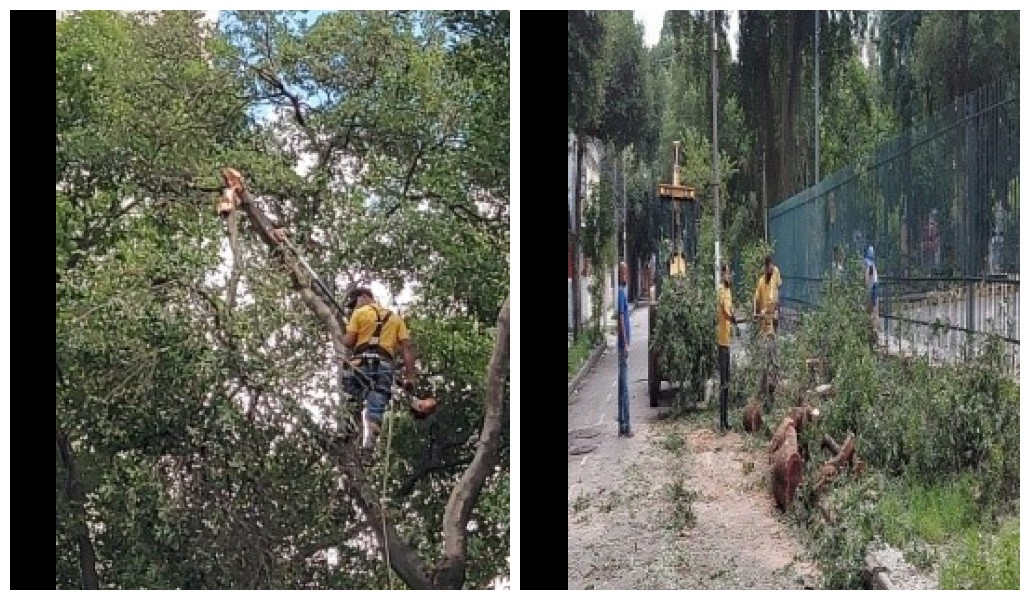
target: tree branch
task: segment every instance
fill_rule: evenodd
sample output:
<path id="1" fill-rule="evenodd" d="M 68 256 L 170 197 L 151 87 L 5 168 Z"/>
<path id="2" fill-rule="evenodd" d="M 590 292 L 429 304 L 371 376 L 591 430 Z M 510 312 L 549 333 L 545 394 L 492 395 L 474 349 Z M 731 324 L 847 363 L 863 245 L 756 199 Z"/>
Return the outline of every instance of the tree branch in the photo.
<path id="1" fill-rule="evenodd" d="M 57 444 L 63 464 L 67 472 L 66 493 L 72 508 L 74 523 L 72 528 L 79 547 L 79 559 L 81 571 L 83 589 L 99 589 L 98 578 L 96 570 L 96 553 L 89 534 L 87 517 L 85 509 L 86 500 L 78 471 L 67 435 L 58 428 L 56 434 Z"/>
<path id="2" fill-rule="evenodd" d="M 411 494 L 416 484 L 425 477 L 434 473 L 449 471 L 456 468 L 465 466 L 471 463 L 473 459 L 470 455 L 449 461 L 437 460 L 428 460 L 421 463 L 401 484 L 395 495 L 399 498 L 405 497 Z"/>
<path id="3" fill-rule="evenodd" d="M 488 368 L 484 423 L 478 440 L 476 454 L 471 464 L 453 490 L 445 509 L 443 520 L 443 556 L 438 564 L 433 578 L 437 588 L 459 589 L 464 585 L 467 559 L 467 526 L 472 510 L 487 479 L 493 472 L 499 461 L 505 386 L 509 347 L 509 299 L 506 298 L 500 309 L 497 321 L 497 336 Z"/>

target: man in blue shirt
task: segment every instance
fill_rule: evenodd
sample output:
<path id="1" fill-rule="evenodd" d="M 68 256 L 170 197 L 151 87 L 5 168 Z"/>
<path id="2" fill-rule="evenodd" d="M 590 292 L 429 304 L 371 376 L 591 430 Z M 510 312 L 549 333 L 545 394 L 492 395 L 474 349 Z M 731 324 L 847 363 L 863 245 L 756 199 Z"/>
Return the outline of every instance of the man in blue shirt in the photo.
<path id="1" fill-rule="evenodd" d="M 632 437 L 632 433 L 630 429 L 627 362 L 628 356 L 628 348 L 630 341 L 630 327 L 626 289 L 628 269 L 625 262 L 620 262 L 618 271 L 619 283 L 617 303 L 618 307 L 618 359 L 619 363 L 618 386 L 618 408 L 619 436 Z"/>

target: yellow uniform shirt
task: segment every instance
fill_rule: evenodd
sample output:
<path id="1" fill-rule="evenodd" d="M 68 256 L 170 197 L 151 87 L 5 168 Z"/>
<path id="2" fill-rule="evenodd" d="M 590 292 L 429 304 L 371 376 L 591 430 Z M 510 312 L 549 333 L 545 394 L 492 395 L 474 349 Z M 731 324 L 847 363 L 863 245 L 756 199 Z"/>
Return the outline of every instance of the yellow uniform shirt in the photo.
<path id="1" fill-rule="evenodd" d="M 772 310 L 778 301 L 778 290 L 781 284 L 781 279 L 778 267 L 774 266 L 773 273 L 767 283 L 764 271 L 759 277 L 755 292 L 754 303 L 758 313 L 763 314 L 769 314 L 770 319 L 759 319 L 760 330 L 765 334 L 770 335 L 774 333 L 772 317 Z"/>
<path id="2" fill-rule="evenodd" d="M 386 309 L 374 303 L 370 303 L 363 306 L 354 311 L 347 326 L 346 333 L 356 333 L 357 338 L 355 348 L 368 343 L 375 331 L 377 318 L 377 312 L 385 315 Z M 401 341 L 409 339 L 408 331 L 403 318 L 392 312 L 390 316 L 384 324 L 380 333 L 379 345 L 393 356 L 397 347 Z"/>
<path id="3" fill-rule="evenodd" d="M 717 345 L 728 347 L 730 342 L 730 333 L 731 317 L 733 312 L 732 303 L 732 296 L 731 289 L 727 286 L 721 284 L 718 293 L 717 320 Z"/>

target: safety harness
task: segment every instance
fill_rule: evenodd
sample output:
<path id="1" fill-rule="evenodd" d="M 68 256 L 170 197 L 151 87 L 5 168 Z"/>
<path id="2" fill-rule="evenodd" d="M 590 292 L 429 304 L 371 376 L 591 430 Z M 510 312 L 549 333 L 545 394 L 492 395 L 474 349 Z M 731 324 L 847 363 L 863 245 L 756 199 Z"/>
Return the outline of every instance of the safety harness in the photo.
<path id="1" fill-rule="evenodd" d="M 355 347 L 354 352 L 354 356 L 366 359 L 385 359 L 389 361 L 393 359 L 393 354 L 380 345 L 380 339 L 383 327 L 393 315 L 391 311 L 387 309 L 381 312 L 373 304 L 371 307 L 376 314 L 376 324 L 375 329 L 370 339 L 366 342 Z"/>

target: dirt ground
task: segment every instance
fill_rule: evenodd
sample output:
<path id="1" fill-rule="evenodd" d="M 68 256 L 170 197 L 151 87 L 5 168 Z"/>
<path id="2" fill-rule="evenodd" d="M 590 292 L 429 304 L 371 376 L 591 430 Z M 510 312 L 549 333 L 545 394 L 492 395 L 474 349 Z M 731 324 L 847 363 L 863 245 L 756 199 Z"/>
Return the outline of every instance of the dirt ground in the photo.
<path id="1" fill-rule="evenodd" d="M 780 517 L 768 489 L 768 467 L 763 443 L 732 432 L 722 437 L 707 423 L 655 420 L 637 425 L 635 438 L 618 438 L 609 429 L 585 428 L 570 432 L 570 448 L 584 442 L 597 447 L 590 453 L 569 455 L 569 589 L 791 589 L 819 587 L 819 568 L 804 556 L 803 546 Z"/>

